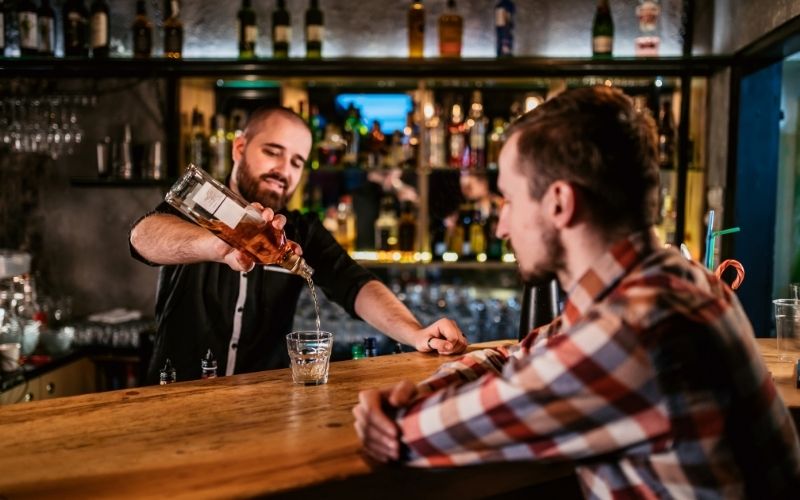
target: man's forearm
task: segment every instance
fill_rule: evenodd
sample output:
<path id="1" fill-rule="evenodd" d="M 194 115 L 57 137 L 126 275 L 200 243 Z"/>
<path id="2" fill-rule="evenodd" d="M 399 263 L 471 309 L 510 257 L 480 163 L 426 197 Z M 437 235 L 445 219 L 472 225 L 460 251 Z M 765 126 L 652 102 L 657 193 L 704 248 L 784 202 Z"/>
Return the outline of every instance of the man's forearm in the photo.
<path id="1" fill-rule="evenodd" d="M 380 281 L 374 280 L 365 284 L 358 293 L 355 302 L 355 312 L 369 324 L 393 339 L 408 345 L 414 345 L 413 334 L 423 328 L 404 304 Z"/>
<path id="2" fill-rule="evenodd" d="M 207 230 L 170 214 L 161 214 L 157 213 L 144 218 L 132 229 L 130 240 L 134 248 L 146 259 L 154 263 L 163 265 L 192 263 L 207 261 L 218 261 L 220 257 L 216 250 L 218 243 L 224 243 Z"/>

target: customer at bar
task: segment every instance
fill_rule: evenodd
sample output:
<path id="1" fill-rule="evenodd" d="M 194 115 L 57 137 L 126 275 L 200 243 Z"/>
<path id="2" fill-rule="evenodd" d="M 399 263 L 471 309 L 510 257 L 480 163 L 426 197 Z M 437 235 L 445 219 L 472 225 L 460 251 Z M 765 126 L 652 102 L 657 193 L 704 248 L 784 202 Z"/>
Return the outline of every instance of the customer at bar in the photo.
<path id="1" fill-rule="evenodd" d="M 500 157 L 498 186 L 505 200 L 497 232 L 513 244 L 523 279 L 543 284 L 555 276 L 569 295 L 562 314 L 548 325 L 533 330 L 518 346 L 476 351 L 448 364 L 418 386 L 406 381 L 386 389 L 362 391 L 354 411 L 356 429 L 368 455 L 381 462 L 399 460 L 413 466 L 436 467 L 506 461 L 568 461 L 574 464 L 584 495 L 591 498 L 796 498 L 800 489 L 800 446 L 792 420 L 759 355 L 750 323 L 732 290 L 695 262 L 687 261 L 675 250 L 662 248 L 652 229 L 657 209 L 658 170 L 656 129 L 650 116 L 636 112 L 629 98 L 609 87 L 569 90 L 524 116 L 509 129 Z"/>
<path id="2" fill-rule="evenodd" d="M 201 360 L 209 348 L 218 358 L 220 373 L 227 375 L 289 366 L 284 336 L 291 331 L 298 298 L 306 283 L 304 279 L 270 266 L 256 266 L 252 258 L 230 246 L 207 230 L 187 220 L 164 201 L 155 210 L 135 223 L 130 234 L 131 254 L 146 264 L 161 265 L 156 304 L 157 334 L 147 378 L 149 382 L 157 382 L 159 369 L 169 357 L 176 370 L 178 381 L 201 378 Z M 463 352 L 467 342 L 455 323 L 445 317 L 424 328 L 387 287 L 349 257 L 315 216 L 286 210 L 287 201 L 297 188 L 312 144 L 311 131 L 301 117 L 286 108 L 260 108 L 251 114 L 242 135 L 233 144 L 233 166 L 228 187 L 262 209 L 265 220 L 286 231 L 287 238 L 298 244 L 305 259 L 315 271 L 313 278 L 316 285 L 354 317 L 359 317 L 394 339 L 424 352 L 431 351 L 447 354 Z"/>

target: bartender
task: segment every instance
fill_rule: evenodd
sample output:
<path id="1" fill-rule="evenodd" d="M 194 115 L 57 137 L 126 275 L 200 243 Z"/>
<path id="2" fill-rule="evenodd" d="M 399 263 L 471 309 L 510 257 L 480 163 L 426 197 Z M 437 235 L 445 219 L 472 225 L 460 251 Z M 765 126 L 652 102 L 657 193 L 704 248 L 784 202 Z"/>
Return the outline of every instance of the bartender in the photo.
<path id="1" fill-rule="evenodd" d="M 284 338 L 291 331 L 298 298 L 306 283 L 303 279 L 271 266 L 256 265 L 250 256 L 233 248 L 210 232 L 185 219 L 164 201 L 155 210 L 139 219 L 130 230 L 130 246 L 133 257 L 147 264 L 161 266 L 156 299 L 157 333 L 147 381 L 156 382 L 160 368 L 168 357 L 176 369 L 178 381 L 200 378 L 200 360 L 209 348 L 217 355 L 220 373 L 227 375 L 285 367 L 289 364 Z M 304 258 L 315 271 L 313 278 L 315 285 L 353 317 L 360 318 L 396 341 L 409 345 L 422 352 L 437 351 L 441 354 L 463 353 L 468 343 L 455 322 L 445 318 L 423 327 L 386 286 L 348 256 L 315 216 L 286 210 L 286 204 L 299 184 L 312 144 L 311 132 L 302 118 L 289 109 L 263 107 L 251 113 L 243 133 L 233 144 L 233 168 L 227 186 L 248 201 L 264 208 L 262 214 L 267 222 L 285 230 L 287 238 L 299 244 Z"/>

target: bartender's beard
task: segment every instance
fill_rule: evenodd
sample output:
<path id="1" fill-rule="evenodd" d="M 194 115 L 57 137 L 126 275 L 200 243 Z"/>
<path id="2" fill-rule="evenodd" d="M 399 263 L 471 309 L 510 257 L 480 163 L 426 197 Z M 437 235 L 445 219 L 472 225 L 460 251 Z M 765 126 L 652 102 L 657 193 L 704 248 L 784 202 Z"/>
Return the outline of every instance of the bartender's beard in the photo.
<path id="1" fill-rule="evenodd" d="M 290 180 L 279 174 L 274 172 L 270 172 L 257 177 L 251 176 L 251 169 L 243 156 L 237 171 L 236 180 L 239 191 L 244 198 L 249 202 L 258 202 L 266 208 L 270 208 L 276 211 L 281 210 L 286 207 L 288 200 L 293 193 L 289 193 L 286 188 L 280 193 L 262 186 L 260 181 L 272 178 L 282 181 L 287 187 Z"/>
<path id="2" fill-rule="evenodd" d="M 522 279 L 525 283 L 534 286 L 541 286 L 549 284 L 552 280 L 557 278 L 557 273 L 565 267 L 565 250 L 558 231 L 556 228 L 543 222 L 541 241 L 541 248 L 544 253 L 543 259 L 538 263 L 533 266 L 533 269 L 524 271 L 521 268 L 520 272 Z"/>

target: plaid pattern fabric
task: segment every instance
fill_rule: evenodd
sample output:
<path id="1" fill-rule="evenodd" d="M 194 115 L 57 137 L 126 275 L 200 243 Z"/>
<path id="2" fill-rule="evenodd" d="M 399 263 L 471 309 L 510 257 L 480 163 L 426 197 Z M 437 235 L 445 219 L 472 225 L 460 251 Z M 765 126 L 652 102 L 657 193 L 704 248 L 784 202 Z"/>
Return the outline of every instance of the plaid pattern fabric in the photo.
<path id="1" fill-rule="evenodd" d="M 570 292 L 562 315 L 549 325 L 532 331 L 518 346 L 474 352 L 445 366 L 419 386 L 421 397 L 396 414 L 409 466 L 433 467 L 519 460 L 572 461 L 587 498 L 779 498 L 800 496 L 800 445 L 791 419 L 759 355 L 750 324 L 731 290 L 696 263 L 689 262 L 673 250 L 661 249 L 653 232 L 633 234 L 615 245 L 581 277 Z"/>

